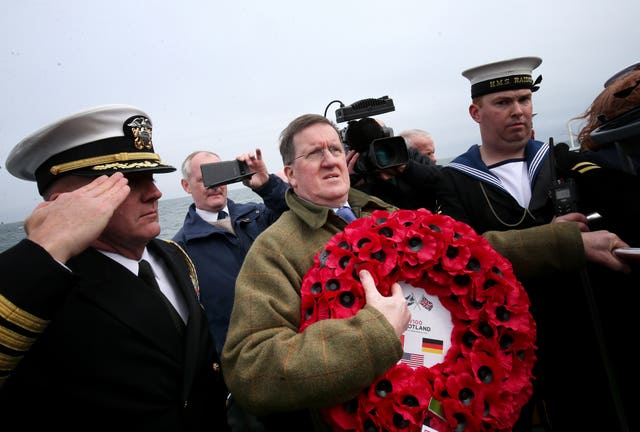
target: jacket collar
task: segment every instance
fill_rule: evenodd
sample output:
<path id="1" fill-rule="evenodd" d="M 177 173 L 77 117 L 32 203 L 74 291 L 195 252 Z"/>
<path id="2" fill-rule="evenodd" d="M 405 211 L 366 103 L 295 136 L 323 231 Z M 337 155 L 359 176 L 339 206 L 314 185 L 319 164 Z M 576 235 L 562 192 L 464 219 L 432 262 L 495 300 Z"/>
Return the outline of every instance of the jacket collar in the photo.
<path id="1" fill-rule="evenodd" d="M 480 153 L 480 148 L 477 144 L 470 147 L 467 151 L 453 160 L 448 166 L 480 181 L 491 184 L 499 188 L 503 188 L 499 179 L 496 175 L 491 172 L 482 160 Z M 525 147 L 525 160 L 527 164 L 529 176 L 533 183 L 548 156 L 549 146 L 541 141 L 529 140 Z"/>
<path id="2" fill-rule="evenodd" d="M 285 198 L 290 210 L 294 212 L 303 221 L 313 229 L 317 229 L 325 225 L 330 214 L 334 213 L 331 207 L 320 206 L 310 202 L 296 195 L 293 189 L 290 188 L 286 191 Z M 361 217 L 375 210 L 388 210 L 391 206 L 383 201 L 358 190 L 351 188 L 349 192 L 348 199 L 349 204 L 354 213 L 357 217 Z"/>
<path id="3" fill-rule="evenodd" d="M 216 232 L 225 233 L 229 231 L 224 228 L 213 225 L 207 222 L 198 215 L 195 208 L 195 204 L 191 202 L 182 228 L 185 238 L 188 240 L 204 237 Z M 245 216 L 244 212 L 251 211 L 251 209 L 245 210 L 242 206 L 238 206 L 236 203 L 229 199 L 227 199 L 227 205 L 229 216 L 225 220 L 233 226 L 236 220 Z"/>

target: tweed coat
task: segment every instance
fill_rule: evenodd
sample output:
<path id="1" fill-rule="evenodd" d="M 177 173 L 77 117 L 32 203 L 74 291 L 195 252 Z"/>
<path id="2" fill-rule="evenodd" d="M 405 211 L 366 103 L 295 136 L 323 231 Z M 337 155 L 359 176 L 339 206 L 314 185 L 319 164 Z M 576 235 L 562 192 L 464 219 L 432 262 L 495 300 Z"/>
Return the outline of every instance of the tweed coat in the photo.
<path id="1" fill-rule="evenodd" d="M 319 321 L 299 333 L 301 310 L 301 287 L 304 276 L 313 263 L 313 259 L 331 237 L 347 225 L 328 208 L 317 206 L 301 199 L 290 189 L 285 196 L 290 209 L 256 239 L 245 260 L 236 282 L 236 293 L 227 340 L 223 348 L 222 360 L 225 380 L 235 399 L 249 411 L 260 416 L 269 430 L 285 430 L 286 425 L 296 430 L 328 430 L 317 409 L 349 400 L 401 358 L 403 351 L 399 339 L 386 319 L 374 308 L 366 306 L 351 318 Z M 549 272 L 545 264 L 562 257 L 564 263 L 574 268 L 585 263 L 578 224 L 566 223 L 556 227 L 547 226 L 524 232 L 520 230 L 485 233 L 498 252 L 505 252 L 515 258 L 522 273 Z M 351 188 L 348 200 L 357 217 L 368 216 L 375 209 L 396 210 L 383 201 Z M 537 252 L 533 260 L 521 245 L 530 241 Z M 549 244 L 559 246 L 549 254 Z"/>
<path id="2" fill-rule="evenodd" d="M 0 309 L 12 308 L 12 314 L 2 314 L 3 336 L 15 331 L 15 342 L 26 341 L 23 346 L 13 345 L 14 350 L 28 348 L 28 336 L 38 337 L 0 388 L 0 416 L 5 424 L 18 424 L 26 430 L 42 425 L 67 430 L 114 430 L 127 429 L 162 431 L 226 430 L 225 399 L 228 392 L 222 380 L 217 358 L 202 309 L 197 300 L 195 271 L 183 251 L 176 244 L 154 239 L 148 245 L 149 252 L 164 262 L 185 299 L 189 312 L 188 323 L 181 333 L 169 314 L 159 292 L 151 289 L 138 277 L 115 261 L 91 248 L 67 262 L 70 271 L 54 261 L 38 244 L 24 240 L 0 256 L 0 267 L 5 278 L 0 297 Z M 0 348 L 9 349 L 8 339 L 3 337 Z"/>
<path id="3" fill-rule="evenodd" d="M 313 263 L 313 258 L 332 236 L 344 229 L 346 223 L 328 208 L 315 205 L 301 199 L 290 189 L 285 196 L 290 209 L 256 239 L 248 253 L 237 280 L 236 293 L 229 330 L 222 357 L 226 383 L 236 400 L 248 410 L 259 416 L 270 414 L 264 421 L 270 430 L 284 430 L 286 424 L 293 430 L 325 430 L 327 426 L 320 419 L 316 409 L 349 400 L 400 359 L 403 352 L 401 344 L 392 327 L 380 312 L 367 305 L 351 318 L 318 322 L 299 333 L 301 300 L 300 289 L 304 276 Z M 348 200 L 356 216 L 367 216 L 377 209 L 395 209 L 382 201 L 351 188 Z M 315 418 L 315 426 L 311 427 L 311 417 Z"/>

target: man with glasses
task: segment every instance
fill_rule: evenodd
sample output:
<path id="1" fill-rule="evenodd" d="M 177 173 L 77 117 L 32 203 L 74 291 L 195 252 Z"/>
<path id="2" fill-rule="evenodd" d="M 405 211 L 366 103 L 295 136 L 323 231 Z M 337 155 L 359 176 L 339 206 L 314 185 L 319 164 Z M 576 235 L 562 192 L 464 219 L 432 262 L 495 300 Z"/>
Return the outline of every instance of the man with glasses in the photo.
<path id="1" fill-rule="evenodd" d="M 395 207 L 351 187 L 346 159 L 337 127 L 322 115 L 306 114 L 293 120 L 280 135 L 280 151 L 290 187 L 285 194 L 289 209 L 257 238 L 248 253 L 237 280 L 235 301 L 222 358 L 225 379 L 231 391 L 245 408 L 260 417 L 267 430 L 279 431 L 291 429 L 309 431 L 329 430 L 318 410 L 350 399 L 401 359 L 403 352 L 400 336 L 407 327 L 411 315 L 399 284 L 393 284 L 390 297 L 382 297 L 368 271 L 359 272 L 365 293 L 366 305 L 351 318 L 320 320 L 299 333 L 301 314 L 301 284 L 316 255 L 334 235 L 346 227 L 348 222 L 336 213 L 346 205 L 359 217 L 370 216 L 374 210 L 395 211 Z M 585 256 L 568 252 L 582 246 L 579 228 L 574 222 L 506 233 L 491 233 L 487 236 L 499 252 L 513 255 L 522 272 L 547 271 L 554 261 L 577 267 L 584 263 Z M 615 245 L 624 245 L 612 233 L 585 241 L 585 247 L 613 266 L 623 266 L 610 252 Z M 548 250 L 546 255 L 536 255 L 537 260 L 529 260 L 520 245 L 530 242 L 530 247 Z"/>

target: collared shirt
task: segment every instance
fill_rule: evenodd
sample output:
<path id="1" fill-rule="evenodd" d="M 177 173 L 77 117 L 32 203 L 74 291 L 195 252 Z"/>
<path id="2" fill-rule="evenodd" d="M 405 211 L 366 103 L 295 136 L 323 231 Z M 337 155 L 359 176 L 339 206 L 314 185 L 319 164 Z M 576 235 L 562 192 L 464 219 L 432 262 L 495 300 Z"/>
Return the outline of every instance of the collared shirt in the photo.
<path id="1" fill-rule="evenodd" d="M 204 220 L 209 223 L 212 223 L 217 221 L 219 212 L 214 212 L 206 210 L 196 208 L 196 213 Z M 225 205 L 224 209 L 221 210 L 223 210 L 228 214 L 226 215 L 230 215 L 228 208 L 229 207 Z"/>
<path id="2" fill-rule="evenodd" d="M 351 209 L 351 207 L 349 203 L 347 202 L 345 202 L 342 206 L 338 207 L 332 208 L 335 213 L 337 213 L 337 212 L 340 208 L 347 207 Z"/>

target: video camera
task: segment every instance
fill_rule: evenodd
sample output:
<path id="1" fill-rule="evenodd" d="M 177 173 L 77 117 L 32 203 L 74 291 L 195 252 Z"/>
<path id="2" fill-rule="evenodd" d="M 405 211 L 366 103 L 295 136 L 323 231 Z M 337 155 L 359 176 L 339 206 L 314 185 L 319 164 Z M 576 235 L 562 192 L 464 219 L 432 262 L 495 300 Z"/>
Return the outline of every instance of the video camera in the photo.
<path id="1" fill-rule="evenodd" d="M 387 95 L 376 99 L 362 99 L 348 106 L 343 105 L 335 111 L 337 123 L 348 121 L 348 126 L 340 130 L 341 139 L 347 151 L 352 149 L 360 154 L 353 171 L 359 174 L 366 174 L 376 170 L 382 170 L 406 164 L 409 158 L 406 143 L 402 136 L 393 136 L 393 130 L 381 124 L 368 116 L 390 112 L 395 110 L 393 102 Z"/>

